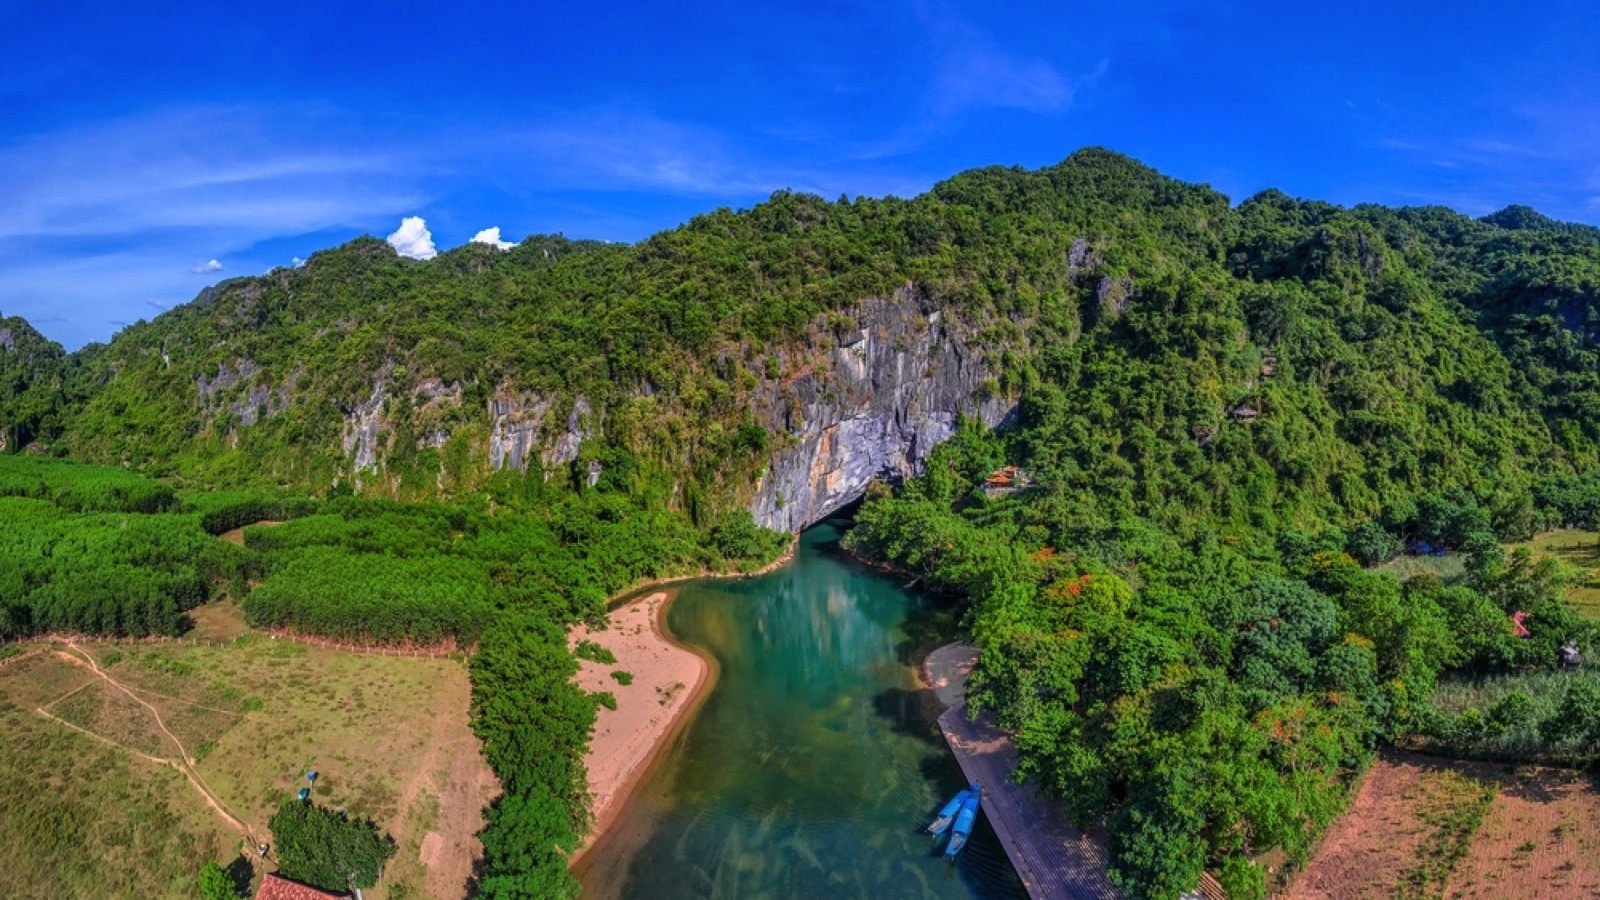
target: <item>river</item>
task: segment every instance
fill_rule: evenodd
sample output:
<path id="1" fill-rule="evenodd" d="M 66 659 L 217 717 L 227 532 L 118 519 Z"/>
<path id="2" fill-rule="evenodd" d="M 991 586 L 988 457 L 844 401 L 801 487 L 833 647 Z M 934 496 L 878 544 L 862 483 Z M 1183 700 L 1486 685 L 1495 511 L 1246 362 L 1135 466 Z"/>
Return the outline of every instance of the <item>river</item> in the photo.
<path id="1" fill-rule="evenodd" d="M 586 898 L 749 900 L 756 898 L 1020 898 L 1026 896 L 992 831 L 982 817 L 967 850 L 952 867 L 919 829 L 943 800 L 966 785 L 938 730 L 930 695 L 918 688 L 915 670 L 927 650 L 949 638 L 950 608 L 900 586 L 905 579 L 861 567 L 838 549 L 838 522 L 805 531 L 791 563 L 767 575 L 742 581 L 705 580 L 681 586 L 666 615 L 672 635 L 716 659 L 720 674 L 713 690 L 578 870 Z"/>

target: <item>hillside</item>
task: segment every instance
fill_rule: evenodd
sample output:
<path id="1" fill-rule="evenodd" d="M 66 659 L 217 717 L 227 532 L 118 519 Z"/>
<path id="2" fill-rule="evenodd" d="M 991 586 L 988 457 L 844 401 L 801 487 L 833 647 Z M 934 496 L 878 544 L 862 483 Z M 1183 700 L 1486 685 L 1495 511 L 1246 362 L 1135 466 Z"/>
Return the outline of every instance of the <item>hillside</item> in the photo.
<path id="1" fill-rule="evenodd" d="M 1053 168 L 969 170 L 912 199 L 824 199 L 784 192 L 747 211 L 718 210 L 630 247 L 535 236 L 507 252 L 474 243 L 421 263 L 366 237 L 261 277 L 230 280 L 102 345 L 67 355 L 17 319 L 0 323 L 0 431 L 13 451 L 117 465 L 76 471 L 46 460 L 10 460 L 0 487 L 30 524 L 5 550 L 18 559 L 2 625 L 21 635 L 65 626 L 115 634 L 172 633 L 221 578 L 265 577 L 243 602 L 252 623 L 358 640 L 473 645 L 474 724 L 507 795 L 487 812 L 487 896 L 550 896 L 570 891 L 562 856 L 586 827 L 577 757 L 596 702 L 574 688 L 562 630 L 638 579 L 770 561 L 776 530 L 797 530 L 866 495 L 849 547 L 970 600 L 964 624 L 981 650 L 971 696 L 1015 732 L 1025 772 L 1109 834 L 1112 875 L 1137 896 L 1174 897 L 1210 868 L 1239 896 L 1253 896 L 1305 858 L 1377 748 L 1410 739 L 1475 748 L 1515 730 L 1547 757 L 1569 758 L 1600 726 L 1579 691 L 1461 712 L 1432 705 L 1438 682 L 1550 669 L 1562 640 L 1596 651 L 1600 633 L 1560 602 L 1553 568 L 1498 548 L 1547 527 L 1596 522 L 1600 499 L 1600 232 L 1513 207 L 1477 221 L 1440 208 L 1337 207 L 1269 191 L 1238 204 L 1104 150 L 1081 150 Z M 99 597 L 50 547 L 104 546 L 107 568 L 133 566 L 142 546 L 117 517 L 138 513 L 163 545 L 141 615 L 116 590 Z M 1397 579 L 1373 568 L 1418 541 L 1463 553 L 1462 579 Z M 248 536 L 241 556 L 195 557 L 200 535 L 262 519 L 269 503 L 304 520 Z M 1025 470 L 1025 490 L 985 488 L 985 477 L 1007 462 Z M 1511 614 L 1522 613 L 1532 638 L 1514 637 Z"/>
<path id="2" fill-rule="evenodd" d="M 1596 290 L 1600 243 L 1593 229 L 1561 225 L 1515 208 L 1478 222 L 1441 209 L 1338 208 L 1267 192 L 1235 208 L 1206 187 L 1182 184 L 1109 152 L 1086 150 L 1047 170 L 987 169 L 959 174 L 919 198 L 830 202 L 785 192 L 745 212 L 717 211 L 631 247 L 533 237 L 507 253 L 472 244 L 420 263 L 369 237 L 316 255 L 304 267 L 221 283 L 189 304 L 124 330 L 107 346 L 64 357 L 13 325 L 31 351 L 2 394 L 11 450 L 42 436 L 54 452 L 212 483 L 274 482 L 319 490 L 354 481 L 365 491 L 415 498 L 472 491 L 500 468 L 541 470 L 563 484 L 587 478 L 594 460 L 603 484 L 664 499 L 706 521 L 712 510 L 748 505 L 772 525 L 799 526 L 856 495 L 874 474 L 912 472 L 960 412 L 998 422 L 1015 408 L 1070 435 L 1060 477 L 1084 496 L 1172 521 L 1211 518 L 1254 527 L 1249 511 L 1270 508 L 1281 521 L 1314 523 L 1374 512 L 1387 496 L 1447 482 L 1473 488 L 1504 516 L 1536 474 L 1592 465 L 1596 456 Z M 923 424 L 888 436 L 870 460 L 816 445 L 826 429 L 859 418 L 890 424 L 910 409 Z M 851 476 L 837 497 L 816 486 L 832 470 Z M 84 388 L 62 391 L 63 368 L 83 368 Z M 814 499 L 817 509 L 799 521 L 776 510 Z M 937 366 L 907 375 L 907 363 L 943 354 Z M 1261 413 L 1253 424 L 1236 421 L 1241 405 Z"/>

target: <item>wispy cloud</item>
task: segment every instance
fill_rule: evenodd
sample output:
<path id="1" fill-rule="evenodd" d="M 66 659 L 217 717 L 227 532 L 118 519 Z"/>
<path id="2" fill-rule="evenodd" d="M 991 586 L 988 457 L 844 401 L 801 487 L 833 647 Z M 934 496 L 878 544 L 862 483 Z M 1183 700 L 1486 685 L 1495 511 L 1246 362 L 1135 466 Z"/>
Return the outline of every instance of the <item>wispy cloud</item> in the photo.
<path id="1" fill-rule="evenodd" d="M 0 196 L 5 197 L 6 216 L 0 217 L 0 301 L 34 320 L 59 314 L 69 322 L 58 334 L 68 345 L 105 337 L 105 322 L 130 320 L 147 296 L 165 302 L 187 299 L 194 293 L 192 274 L 215 275 L 225 258 L 249 271 L 248 248 L 263 241 L 342 228 L 357 229 L 424 204 L 417 181 L 435 161 L 413 152 L 401 159 L 373 148 L 383 143 L 338 139 L 337 113 L 222 107 L 167 110 L 16 138 L 0 145 Z M 208 254 L 195 263 L 196 248 Z"/>
<path id="2" fill-rule="evenodd" d="M 982 32 L 945 3 L 924 2 L 919 5 L 918 17 L 928 30 L 933 46 L 936 67 L 930 90 L 931 107 L 943 114 L 952 114 L 969 108 L 1015 108 L 1037 113 L 1061 111 L 1071 104 L 1074 92 L 1071 82 L 1046 61 L 1013 53 Z"/>

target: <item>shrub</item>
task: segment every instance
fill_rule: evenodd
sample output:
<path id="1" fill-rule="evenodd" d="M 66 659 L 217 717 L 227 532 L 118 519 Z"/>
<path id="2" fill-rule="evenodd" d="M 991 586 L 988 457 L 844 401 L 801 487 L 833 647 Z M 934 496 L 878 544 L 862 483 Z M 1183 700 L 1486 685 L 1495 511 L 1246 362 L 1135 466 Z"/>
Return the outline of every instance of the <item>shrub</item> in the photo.
<path id="1" fill-rule="evenodd" d="M 268 823 L 274 839 L 280 874 L 330 891 L 342 891 L 352 884 L 360 889 L 375 885 L 387 861 L 395 855 L 397 848 L 393 838 L 380 834 L 374 822 L 298 800 L 289 800 L 279 807 Z"/>

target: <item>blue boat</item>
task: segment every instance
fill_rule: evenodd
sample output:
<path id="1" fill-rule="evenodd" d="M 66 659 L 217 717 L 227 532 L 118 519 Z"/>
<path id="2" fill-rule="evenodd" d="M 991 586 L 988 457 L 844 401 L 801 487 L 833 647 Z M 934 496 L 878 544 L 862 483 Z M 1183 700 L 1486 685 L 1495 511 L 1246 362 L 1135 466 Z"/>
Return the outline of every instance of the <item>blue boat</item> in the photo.
<path id="1" fill-rule="evenodd" d="M 961 791 L 942 808 L 935 819 L 927 828 L 927 833 L 934 835 L 940 835 L 950 828 L 961 808 L 968 798 L 977 794 L 980 789 L 977 784 L 973 784 Z"/>
<path id="2" fill-rule="evenodd" d="M 953 860 L 965 846 L 970 836 L 981 801 L 981 788 L 975 788 L 963 804 L 955 819 L 950 837 L 944 854 L 946 858 Z"/>

